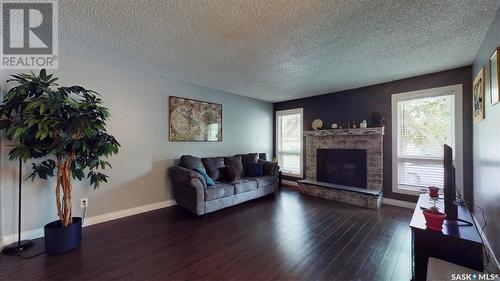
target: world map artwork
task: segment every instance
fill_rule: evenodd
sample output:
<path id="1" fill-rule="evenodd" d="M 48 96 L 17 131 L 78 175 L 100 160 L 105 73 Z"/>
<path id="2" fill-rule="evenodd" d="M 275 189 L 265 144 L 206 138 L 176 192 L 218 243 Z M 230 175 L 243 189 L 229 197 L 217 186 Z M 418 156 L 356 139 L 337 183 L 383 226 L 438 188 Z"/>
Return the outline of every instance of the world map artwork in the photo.
<path id="1" fill-rule="evenodd" d="M 169 137 L 170 141 L 184 141 L 188 142 L 207 141 L 222 141 L 222 105 L 219 104 L 172 96 L 169 96 Z"/>

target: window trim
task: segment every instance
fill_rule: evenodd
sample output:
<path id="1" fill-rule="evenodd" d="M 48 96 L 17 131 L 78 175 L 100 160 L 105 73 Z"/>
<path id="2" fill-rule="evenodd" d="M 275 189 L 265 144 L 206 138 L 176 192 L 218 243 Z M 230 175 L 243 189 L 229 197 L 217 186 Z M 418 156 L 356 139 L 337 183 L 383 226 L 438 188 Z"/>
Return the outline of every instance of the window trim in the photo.
<path id="1" fill-rule="evenodd" d="M 275 122 L 276 130 L 275 128 L 276 144 L 275 142 L 276 150 L 276 157 L 279 163 L 279 154 L 282 153 L 293 155 L 299 155 L 300 161 L 300 174 L 293 174 L 282 172 L 282 175 L 293 177 L 298 177 L 302 178 L 304 174 L 303 155 L 303 148 L 304 144 L 303 135 L 303 108 L 293 108 L 295 109 L 281 110 L 275 112 Z M 279 121 L 279 116 L 290 115 L 292 114 L 300 114 L 300 138 L 299 153 L 287 152 L 280 151 L 279 148 L 280 135 L 279 128 L 280 130 Z"/>
<path id="2" fill-rule="evenodd" d="M 453 120 L 455 136 L 454 142 L 455 142 L 453 159 L 456 170 L 456 180 L 457 190 L 463 190 L 463 101 L 462 84 L 457 84 L 448 86 L 427 89 L 416 91 L 406 92 L 393 94 L 391 97 L 391 120 L 393 120 L 392 129 L 392 192 L 401 194 L 416 195 L 418 196 L 421 192 L 417 190 L 405 188 L 398 185 L 398 175 L 399 171 L 398 167 L 399 129 L 400 129 L 399 120 L 398 102 L 408 100 L 428 97 L 432 97 L 446 95 L 454 95 L 454 113 Z"/>

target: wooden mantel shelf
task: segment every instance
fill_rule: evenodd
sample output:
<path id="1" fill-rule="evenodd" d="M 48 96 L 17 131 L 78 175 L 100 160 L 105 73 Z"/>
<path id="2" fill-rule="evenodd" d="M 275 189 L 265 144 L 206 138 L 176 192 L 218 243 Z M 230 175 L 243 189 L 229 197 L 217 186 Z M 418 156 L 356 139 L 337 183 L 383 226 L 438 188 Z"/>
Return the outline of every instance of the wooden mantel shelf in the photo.
<path id="1" fill-rule="evenodd" d="M 304 136 L 319 136 L 342 135 L 384 135 L 384 127 L 375 127 L 373 128 L 360 128 L 338 129 L 316 130 L 306 130 L 303 132 Z"/>

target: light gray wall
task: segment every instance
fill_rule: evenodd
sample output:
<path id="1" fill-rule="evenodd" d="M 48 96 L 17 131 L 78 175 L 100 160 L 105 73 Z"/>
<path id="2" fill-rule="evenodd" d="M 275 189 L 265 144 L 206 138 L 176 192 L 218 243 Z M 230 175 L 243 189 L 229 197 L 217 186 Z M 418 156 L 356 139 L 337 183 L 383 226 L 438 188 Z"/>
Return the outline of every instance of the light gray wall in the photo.
<path id="1" fill-rule="evenodd" d="M 171 187 L 166 174 L 167 169 L 183 154 L 202 156 L 228 155 L 247 152 L 265 152 L 270 156 L 272 149 L 272 136 L 273 108 L 271 103 L 235 95 L 191 84 L 123 69 L 110 65 L 67 54 L 60 54 L 60 68 L 54 72 L 61 85 L 80 85 L 98 92 L 103 96 L 104 103 L 109 107 L 112 115 L 108 128 L 122 145 L 120 154 L 112 159 L 113 169 L 108 173 L 110 181 L 95 192 L 86 182 L 81 183 L 75 182 L 73 188 L 73 205 L 79 205 L 79 198 L 89 197 L 89 206 L 86 216 L 94 216 L 172 199 Z M 219 103 L 223 104 L 223 141 L 215 143 L 174 143 L 168 141 L 168 117 L 167 108 L 169 95 L 181 96 Z M 23 231 L 39 228 L 56 218 L 54 194 L 54 180 L 37 180 L 33 183 L 25 182 L 23 188 Z M 1 151 L 0 192 L 1 235 L 5 236 L 14 233 L 17 228 L 17 168 L 16 163 L 9 162 L 7 154 L 9 150 L 4 141 Z M 1 81 L 5 81 L 12 72 L 5 72 Z M 80 215 L 80 209 L 74 206 L 75 213 Z"/>
<path id="2" fill-rule="evenodd" d="M 483 221 L 480 208 L 474 208 L 474 212 L 481 225 L 486 224 L 485 233 L 498 260 L 500 260 L 500 151 L 499 147 L 500 133 L 499 127 L 500 121 L 500 104 L 491 105 L 490 100 L 491 95 L 489 86 L 490 80 L 489 58 L 492 54 L 496 47 L 500 47 L 500 9 L 498 9 L 495 17 L 489 29 L 484 38 L 476 58 L 473 64 L 473 77 L 475 77 L 482 67 L 484 68 L 485 86 L 485 119 L 474 125 L 473 130 L 473 156 L 474 184 L 473 188 L 474 194 L 474 204 L 484 210 L 485 214 L 485 221 Z"/>

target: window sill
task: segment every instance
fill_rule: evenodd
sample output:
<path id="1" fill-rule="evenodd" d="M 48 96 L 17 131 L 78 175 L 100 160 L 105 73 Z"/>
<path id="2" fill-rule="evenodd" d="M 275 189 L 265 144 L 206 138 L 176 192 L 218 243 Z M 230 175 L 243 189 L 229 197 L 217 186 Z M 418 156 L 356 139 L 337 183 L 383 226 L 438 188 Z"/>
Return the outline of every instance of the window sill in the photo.
<path id="1" fill-rule="evenodd" d="M 392 188 L 393 193 L 405 194 L 408 195 L 418 196 L 422 193 L 425 188 L 414 189 L 412 188 L 406 188 L 402 186 L 396 186 Z"/>
<path id="2" fill-rule="evenodd" d="M 282 171 L 282 175 L 284 176 L 297 178 L 301 178 L 304 176 L 301 174 L 297 174 L 287 173 Z"/>

